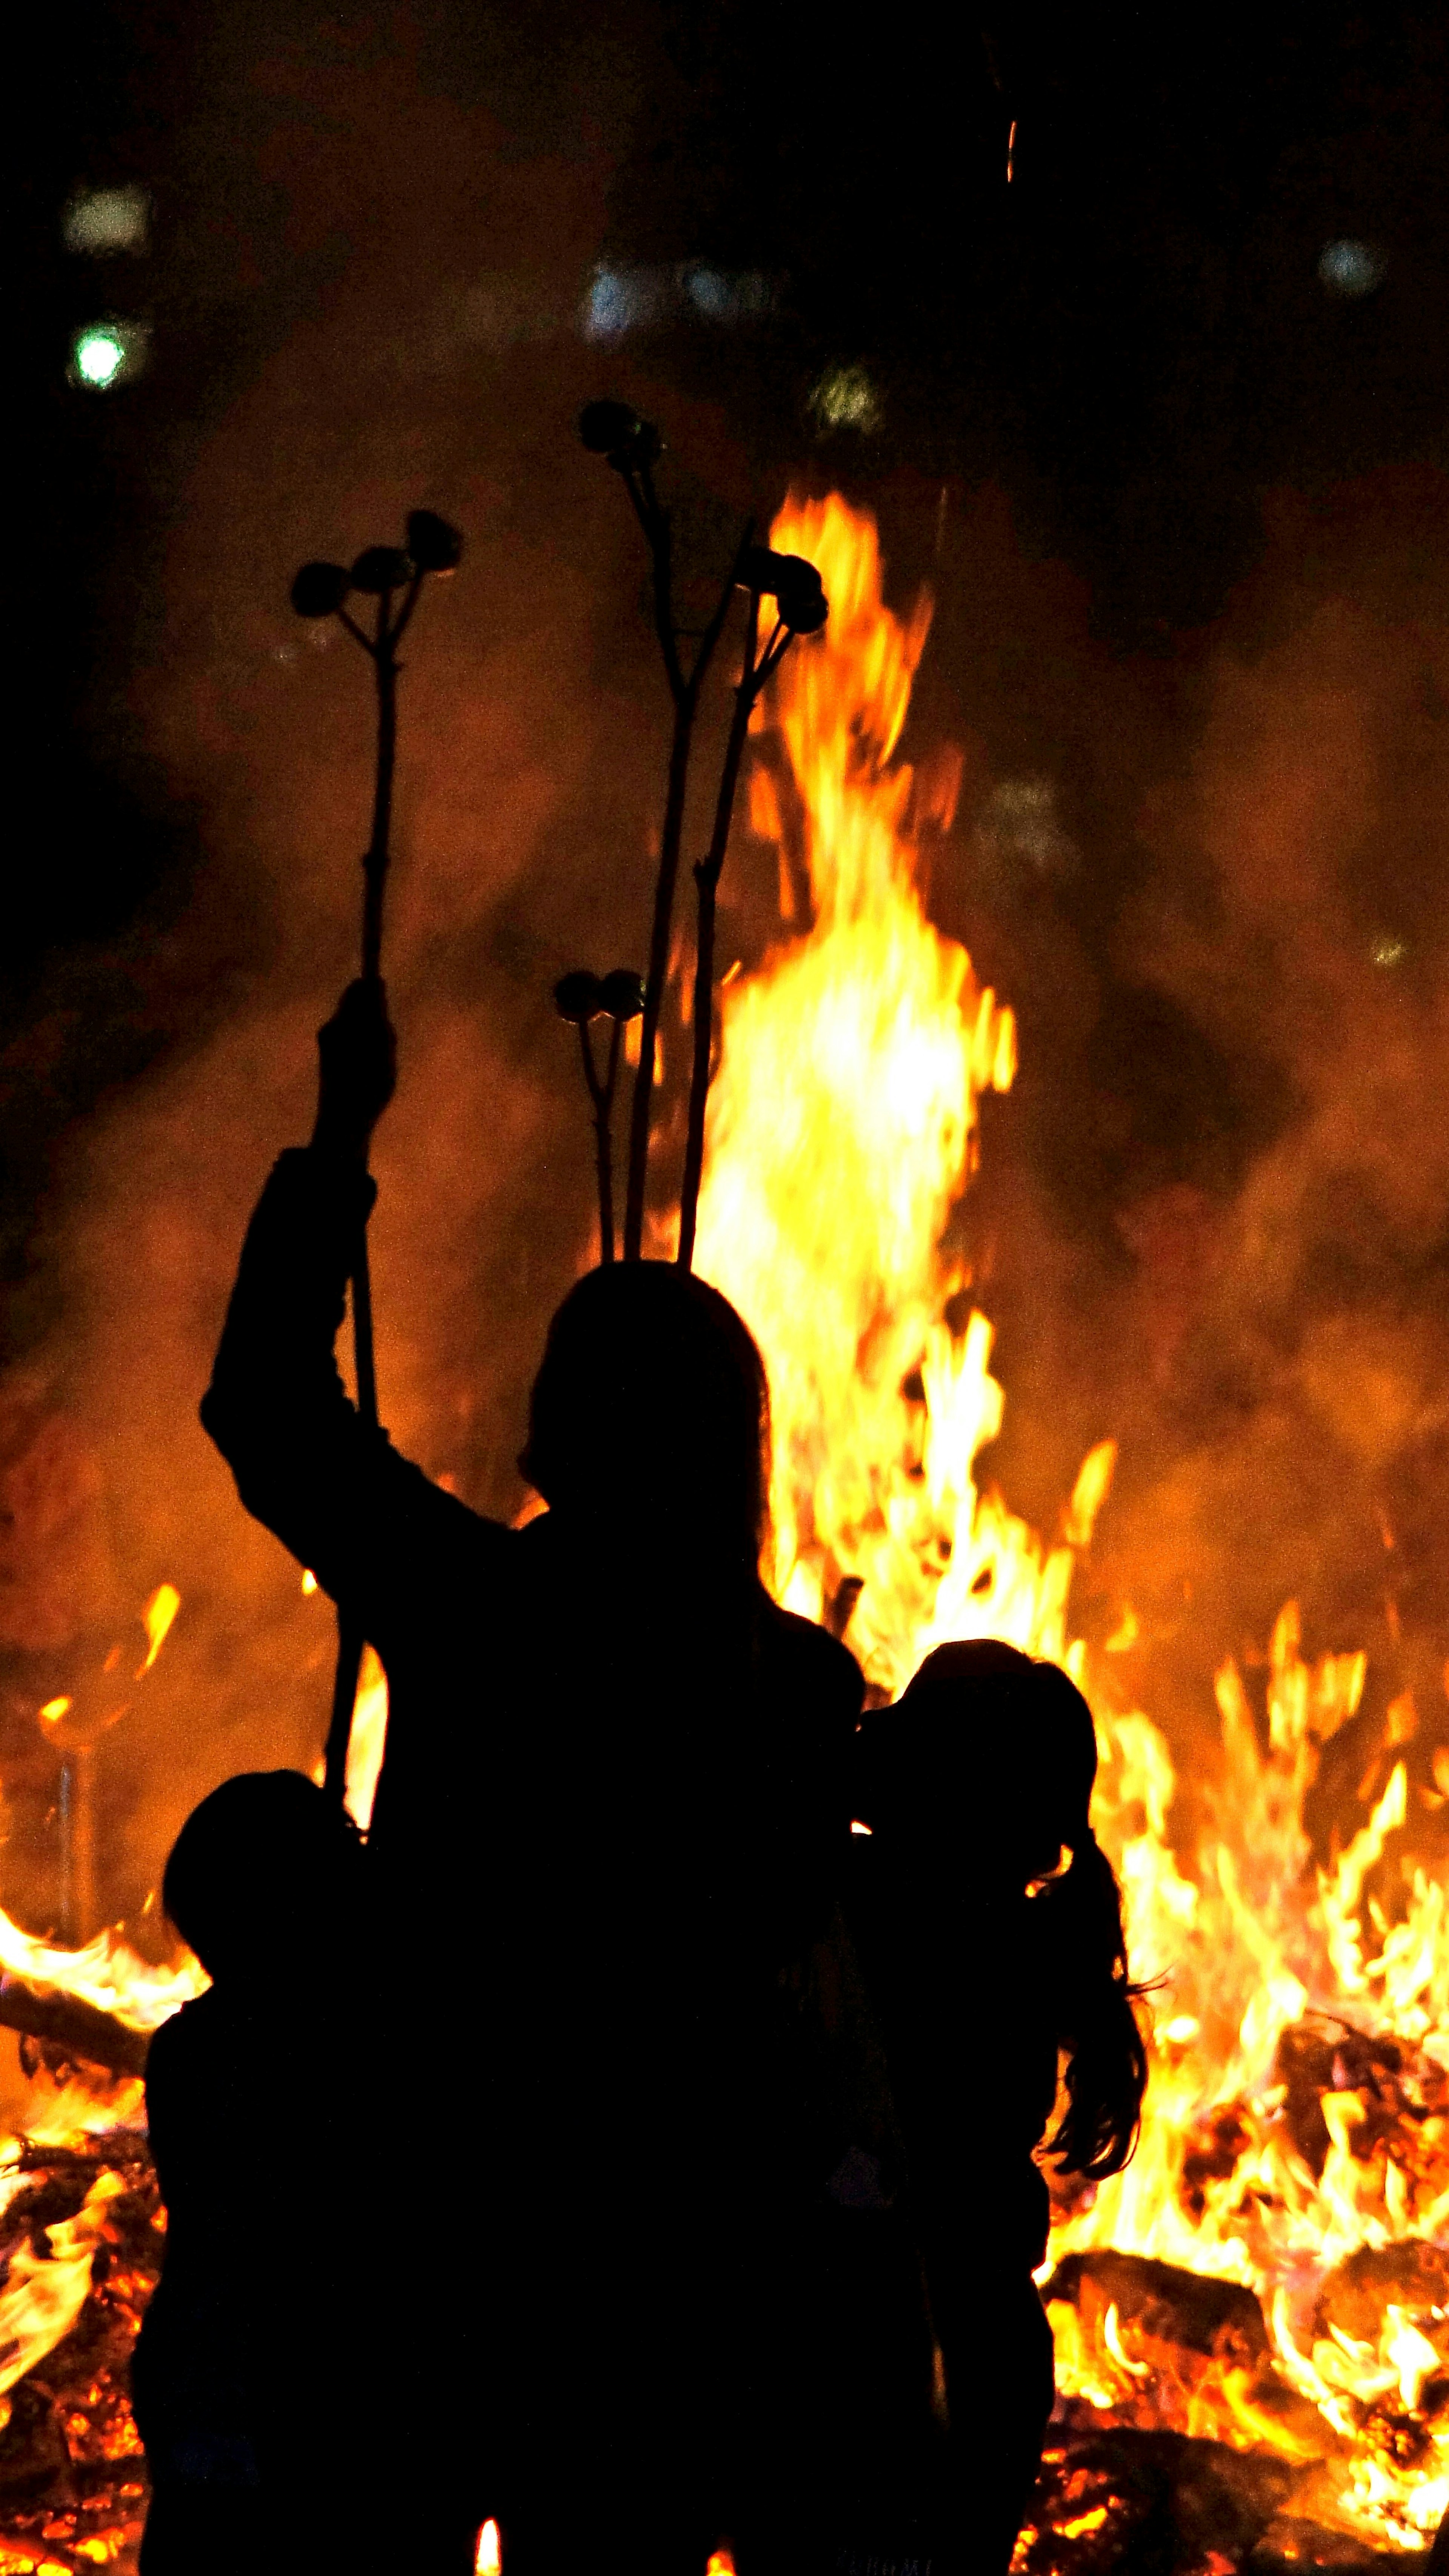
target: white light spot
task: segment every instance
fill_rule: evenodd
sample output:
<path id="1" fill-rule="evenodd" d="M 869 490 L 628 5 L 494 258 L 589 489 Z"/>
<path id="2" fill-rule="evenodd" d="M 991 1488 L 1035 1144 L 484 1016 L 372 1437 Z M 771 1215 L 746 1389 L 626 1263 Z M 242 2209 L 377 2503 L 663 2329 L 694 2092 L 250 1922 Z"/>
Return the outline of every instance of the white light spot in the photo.
<path id="1" fill-rule="evenodd" d="M 94 332 L 85 335 L 77 342 L 75 354 L 77 369 L 85 383 L 99 387 L 108 386 L 124 364 L 125 349 L 117 338 L 108 333 Z"/>
<path id="2" fill-rule="evenodd" d="M 1361 240 L 1344 238 L 1329 242 L 1322 251 L 1318 263 L 1318 276 L 1325 288 L 1334 295 L 1354 299 L 1368 295 L 1382 282 L 1386 264 L 1378 252 Z"/>
<path id="3" fill-rule="evenodd" d="M 105 257 L 125 252 L 140 254 L 147 248 L 151 199 L 144 188 L 135 184 L 117 188 L 79 191 L 65 206 L 62 217 L 62 236 L 67 250 L 79 255 Z"/>
<path id="4" fill-rule="evenodd" d="M 1373 943 L 1371 953 L 1374 964 L 1381 969 L 1388 970 L 1400 963 L 1407 953 L 1407 943 L 1400 936 L 1385 933 L 1377 937 Z"/>

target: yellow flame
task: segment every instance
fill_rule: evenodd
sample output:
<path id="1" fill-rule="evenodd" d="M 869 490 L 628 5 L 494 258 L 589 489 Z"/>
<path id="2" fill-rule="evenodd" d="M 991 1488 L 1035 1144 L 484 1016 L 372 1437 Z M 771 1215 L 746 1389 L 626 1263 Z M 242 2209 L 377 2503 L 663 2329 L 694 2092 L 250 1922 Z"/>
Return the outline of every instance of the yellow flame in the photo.
<path id="1" fill-rule="evenodd" d="M 103 2171 L 91 2186 L 77 2215 L 45 2228 L 50 2254 L 42 2258 L 25 2237 L 10 2256 L 5 2286 L 0 2293 L 0 2391 L 9 2390 L 70 2331 L 89 2292 L 93 2257 L 101 2239 L 107 2204 L 127 2188 L 120 2175 Z M 0 2177 L 0 2207 L 7 2205 L 29 2178 L 16 2164 Z"/>
<path id="2" fill-rule="evenodd" d="M 58 1948 L 25 1933 L 0 1910 L 0 1973 L 17 1976 L 43 1991 L 66 1994 L 113 2015 L 135 2031 L 151 2032 L 194 1996 L 205 1991 L 209 1982 L 199 1963 L 188 1955 L 177 1968 L 159 1967 L 141 1958 L 114 1930 L 107 1929 L 77 1951 Z"/>
<path id="3" fill-rule="evenodd" d="M 968 954 L 928 922 L 920 888 L 920 804 L 911 767 L 894 759 L 931 618 L 928 599 L 900 618 L 885 604 L 875 526 L 836 497 L 787 504 L 771 542 L 818 565 L 832 604 L 828 628 L 791 648 L 767 707 L 801 809 L 813 925 L 722 993 L 722 1061 L 711 1099 L 708 1161 L 700 1207 L 698 1266 L 738 1304 L 762 1343 L 770 1373 L 777 1453 L 772 1503 L 775 1589 L 787 1604 L 818 1618 L 826 1585 L 849 1573 L 864 1584 L 850 1636 L 872 1682 L 895 1690 L 939 1637 L 1003 1633 L 1038 1651 L 1062 1653 L 1070 1549 L 1047 1550 L 974 1481 L 975 1458 L 1001 1427 L 1002 1391 L 990 1373 L 991 1325 L 978 1313 L 953 1330 L 942 1312 L 962 1276 L 938 1249 L 947 1218 L 972 1169 L 980 1094 L 1009 1087 L 1016 1067 L 1013 1015 L 975 983 Z M 755 826 L 783 840 L 780 800 L 763 768 L 752 791 Z"/>
<path id="4" fill-rule="evenodd" d="M 1068 1544 L 1076 1549 L 1090 1546 L 1096 1519 L 1109 1492 L 1117 1451 L 1116 1442 L 1107 1438 L 1096 1445 L 1084 1461 L 1078 1475 L 1064 1523 L 1063 1534 Z"/>
<path id="5" fill-rule="evenodd" d="M 141 1615 L 148 1639 L 148 1652 L 136 1675 L 138 1679 L 154 1665 L 181 1605 L 181 1595 L 171 1583 L 162 1583 L 145 1604 Z"/>
<path id="6" fill-rule="evenodd" d="M 501 2576 L 502 2556 L 499 2526 L 495 2520 L 489 2519 L 483 2525 L 479 2534 L 475 2558 L 475 2576 Z"/>
<path id="7" fill-rule="evenodd" d="M 926 916 L 920 885 L 924 836 L 951 801 L 927 798 L 897 751 L 931 615 L 886 606 L 876 528 L 837 497 L 787 505 L 771 542 L 818 565 L 832 606 L 823 634 L 795 644 L 757 718 L 763 759 L 750 786 L 753 827 L 779 848 L 782 936 L 757 973 L 734 975 L 721 995 L 722 1057 L 711 1103 L 697 1258 L 753 1325 L 769 1366 L 776 1440 L 770 1578 L 779 1599 L 817 1619 L 848 1577 L 861 1585 L 848 1633 L 874 1687 L 894 1694 L 938 1641 L 989 1634 L 1060 1661 L 1090 1692 L 1102 1754 L 1093 1822 L 1120 1878 L 1134 1976 L 1166 1982 L 1141 2142 L 1130 2167 L 1061 2213 L 1052 2253 L 1113 2247 L 1251 2287 L 1269 2323 L 1270 2358 L 1186 2362 L 1122 2322 L 1051 2300 L 1060 2385 L 1101 2409 L 1301 2460 L 1333 2454 L 1344 2523 L 1397 2546 L 1420 2540 L 1444 2503 L 1449 2445 L 1449 2325 L 1421 2309 L 1387 2309 L 1363 2355 L 1350 2354 L 1314 2324 L 1318 2288 L 1354 2252 L 1449 2238 L 1449 2115 L 1394 2120 L 1352 2056 L 1320 2081 L 1320 2165 L 1294 2143 L 1278 2056 L 1285 2034 L 1316 2012 L 1360 2046 L 1383 2034 L 1435 2084 L 1449 2069 L 1449 1896 L 1437 1871 L 1406 1865 L 1397 1897 L 1385 1878 L 1409 1814 L 1404 1764 L 1330 1867 L 1316 1874 L 1303 1813 L 1325 1743 L 1359 1711 L 1367 1668 L 1361 1652 L 1304 1659 L 1294 1604 L 1275 1623 L 1258 1705 L 1234 1662 L 1216 1676 L 1219 1766 L 1194 1782 L 1205 1827 L 1194 1850 L 1176 1847 L 1174 1762 L 1160 1729 L 1122 1696 L 1140 1621 L 1126 1605 L 1101 1657 L 1068 1636 L 1069 1583 L 1110 1487 L 1114 1446 L 1103 1440 L 1083 1464 L 1054 1548 L 1013 1515 L 979 1470 L 1004 1413 L 986 1315 L 964 1310 L 965 1266 L 941 1244 L 977 1157 L 980 1098 L 1014 1078 L 1015 1022 Z M 1420 2419 L 1420 2447 L 1378 2438 L 1375 2406 Z M 1410 1740 L 1416 1721 L 1406 1696 L 1385 1722 L 1390 1749 Z M 1449 1797 L 1449 1745 L 1434 1761 L 1439 1792 Z"/>
<path id="8" fill-rule="evenodd" d="M 355 1699 L 346 1773 L 345 1802 L 349 1813 L 365 1832 L 369 1826 L 376 1789 L 385 1750 L 389 1697 L 385 1670 L 371 1645 L 364 1647 Z M 320 1785 L 324 1776 L 324 1761 L 319 1756 L 310 1775 Z"/>

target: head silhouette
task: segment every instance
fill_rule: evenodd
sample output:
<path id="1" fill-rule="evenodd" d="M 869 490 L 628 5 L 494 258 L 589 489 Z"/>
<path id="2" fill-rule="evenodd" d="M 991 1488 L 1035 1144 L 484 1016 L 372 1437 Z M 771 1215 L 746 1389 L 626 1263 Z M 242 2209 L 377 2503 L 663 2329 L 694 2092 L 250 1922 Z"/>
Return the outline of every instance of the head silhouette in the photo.
<path id="1" fill-rule="evenodd" d="M 1095 1728 L 1086 1700 L 1064 1672 L 996 1640 L 945 1645 L 928 1656 L 895 1710 L 884 1713 L 900 1730 L 882 1770 L 882 1817 L 906 1829 L 901 1841 L 927 1870 L 960 1871 L 962 1819 L 974 1818 L 971 1865 L 992 1914 L 992 1935 L 1010 1946 L 1025 1969 L 1062 2054 L 1067 2106 L 1049 2145 L 1063 2168 L 1096 2179 L 1121 2169 L 1133 2152 L 1146 2076 L 1145 2049 L 1133 2009 L 1117 1882 L 1092 1830 L 1089 1811 L 1097 1764 Z"/>
<path id="2" fill-rule="evenodd" d="M 279 1770 L 234 1776 L 203 1799 L 184 1824 L 166 1864 L 162 1890 L 164 1911 L 216 1983 L 303 1978 L 338 1954 L 355 1928 L 360 1894 L 361 1847 L 354 1830 L 318 1787 L 297 1771 Z"/>
<path id="3" fill-rule="evenodd" d="M 899 1703 L 900 1719 L 919 1743 L 931 1737 L 936 1765 L 948 1763 L 987 1821 L 984 1861 L 1025 1881 L 1051 1872 L 1062 1850 L 1082 1850 L 1090 1839 L 1089 1807 L 1097 1766 L 1095 1727 L 1087 1703 L 1065 1672 L 995 1639 L 946 1644 L 928 1655 Z"/>
<path id="4" fill-rule="evenodd" d="M 519 1466 L 555 1513 L 589 1523 L 603 1543 L 629 1527 L 630 1505 L 648 1506 L 650 1547 L 693 1549 L 754 1567 L 763 1535 L 767 1501 L 769 1414 L 767 1383 L 760 1353 L 741 1317 L 716 1289 L 675 1265 L 649 1261 L 610 1264 L 587 1273 L 568 1294 L 553 1319 L 531 1399 L 529 1439 Z"/>

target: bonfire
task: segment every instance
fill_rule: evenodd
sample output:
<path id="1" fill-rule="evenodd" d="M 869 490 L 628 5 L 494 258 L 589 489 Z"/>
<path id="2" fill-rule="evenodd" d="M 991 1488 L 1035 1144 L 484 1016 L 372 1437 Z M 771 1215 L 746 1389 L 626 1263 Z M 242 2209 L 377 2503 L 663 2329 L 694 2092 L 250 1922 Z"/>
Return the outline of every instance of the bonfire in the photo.
<path id="1" fill-rule="evenodd" d="M 943 1639 L 993 1635 L 1064 1664 L 1092 1700 L 1102 1750 L 1096 1828 L 1123 1881 L 1133 1974 L 1153 1982 L 1150 2088 L 1140 2150 L 1120 2178 L 1062 2192 L 1042 2286 L 1056 2338 L 1059 2402 L 1033 2516 L 1017 2548 L 1021 2576 L 1134 2563 L 1231 2572 L 1247 2563 L 1323 2563 L 1331 2534 L 1390 2556 L 1422 2546 L 1449 2504 L 1449 1939 L 1443 1886 L 1416 1858 L 1403 1761 L 1327 1866 L 1315 1866 L 1303 1814 L 1323 1746 L 1358 1710 L 1367 1666 L 1356 1652 L 1305 1660 L 1291 1603 L 1268 1643 L 1261 1700 L 1231 1663 L 1216 1677 L 1219 1765 L 1206 1834 L 1189 1850 L 1174 1836 L 1174 1765 L 1164 1733 L 1121 1693 L 1122 1656 L 1072 1637 L 1071 1579 L 1112 1483 L 1111 1443 L 1086 1457 L 1055 1534 L 1041 1538 L 977 1474 L 1004 1415 L 988 1322 L 941 1243 L 978 1156 L 978 1102 L 1015 1077 L 1014 1018 L 928 918 L 922 891 L 922 840 L 951 822 L 938 768 L 928 796 L 897 752 L 931 612 L 887 607 L 875 526 L 838 497 L 786 506 L 770 545 L 819 568 L 831 611 L 824 631 L 801 637 L 753 715 L 752 827 L 781 850 L 781 931 L 759 967 L 726 975 L 694 1262 L 747 1316 L 770 1365 L 776 1446 L 770 1579 L 779 1599 L 846 1634 L 879 1705 Z M 1 2297 L 0 2572 L 129 2562 L 143 2494 L 122 2369 L 161 2242 L 128 2047 L 197 1988 L 194 1964 L 149 1968 L 115 1935 L 60 1953 L 0 1922 L 11 2009 L 48 2057 L 33 2126 L 10 2141 L 0 2182 L 11 2268 Z M 386 1681 L 369 1661 L 353 1736 L 348 1802 L 366 1819 L 386 1722 Z"/>

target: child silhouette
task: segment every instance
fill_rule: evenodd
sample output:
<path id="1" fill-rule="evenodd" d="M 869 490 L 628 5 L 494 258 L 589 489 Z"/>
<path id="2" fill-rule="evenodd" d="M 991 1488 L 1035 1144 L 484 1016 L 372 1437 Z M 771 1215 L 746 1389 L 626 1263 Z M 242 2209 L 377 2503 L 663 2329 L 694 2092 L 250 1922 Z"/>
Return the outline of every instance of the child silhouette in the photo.
<path id="1" fill-rule="evenodd" d="M 287 1770 L 234 1777 L 205 1798 L 182 1827 L 162 1880 L 165 1911 L 214 1981 L 155 2034 L 147 2066 L 147 2115 L 168 2226 L 163 2271 L 135 2352 L 132 2388 L 154 2492 L 140 2559 L 145 2576 L 219 2576 L 333 2563 L 315 2549 L 344 2537 L 353 2421 L 369 2409 L 367 2355 L 378 2333 L 357 2280 L 357 2132 L 364 1952 L 364 1852 L 350 1824 L 303 1775 Z"/>
<path id="2" fill-rule="evenodd" d="M 883 2040 L 909 2175 L 910 2201 L 940 2359 L 947 2457 L 932 2576 L 1004 2572 L 1032 2488 L 1053 2396 L 1050 2334 L 1032 2276 L 1046 2252 L 1050 2200 L 1038 2156 L 1093 2180 L 1120 2170 L 1134 2147 L 1147 2067 L 1127 1973 L 1118 1888 L 1088 1820 L 1097 1753 L 1092 1715 L 1062 1670 L 994 1641 L 945 1646 L 929 1656 L 898 1704 L 867 1716 L 857 1735 L 853 1814 L 870 1832 L 853 1840 L 850 1921 Z M 1067 2106 L 1042 2150 L 1058 2093 L 1059 2066 Z"/>

